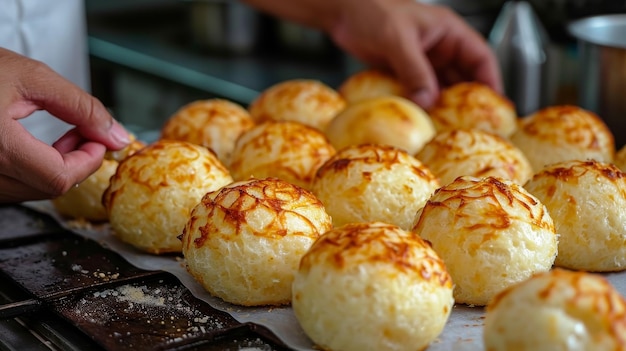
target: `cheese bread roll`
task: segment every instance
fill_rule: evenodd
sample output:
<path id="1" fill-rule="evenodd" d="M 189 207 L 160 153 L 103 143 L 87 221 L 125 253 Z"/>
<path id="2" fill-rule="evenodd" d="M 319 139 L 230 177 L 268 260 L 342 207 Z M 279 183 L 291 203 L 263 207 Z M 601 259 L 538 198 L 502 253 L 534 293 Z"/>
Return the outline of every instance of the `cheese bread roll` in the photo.
<path id="1" fill-rule="evenodd" d="M 591 112 L 575 106 L 550 106 L 520 120 L 518 132 L 511 136 L 511 141 L 524 152 L 536 173 L 550 164 L 572 160 L 583 160 L 593 159 L 604 162 L 612 162 L 615 154 L 614 137 L 608 128 L 600 118 Z"/>
<path id="2" fill-rule="evenodd" d="M 458 303 L 481 306 L 487 304 L 492 297 L 505 288 L 526 279 L 535 273 L 550 270 L 557 254 L 557 237 L 554 225 L 545 206 L 536 198 L 519 185 L 507 180 L 490 177 L 480 179 L 464 176 L 440 188 L 428 201 L 416 217 L 416 222 L 413 231 L 432 244 L 433 248 L 445 262 L 455 284 L 454 296 Z"/>
<path id="3" fill-rule="evenodd" d="M 258 123 L 266 121 L 295 121 L 323 130 L 330 121 L 345 107 L 346 103 L 338 92 L 321 82 L 316 80 L 296 79 L 278 83 L 266 89 L 250 104 L 249 111 L 254 121 Z"/>
<path id="4" fill-rule="evenodd" d="M 208 193 L 193 210 L 183 232 L 183 252 L 188 271 L 211 294 L 231 303 L 248 306 L 263 305 L 281 305 L 290 303 L 293 278 L 301 258 L 317 238 L 332 227 L 331 220 L 320 201 L 311 192 L 276 178 L 256 179 L 233 183 L 216 192 Z"/>
<path id="5" fill-rule="evenodd" d="M 406 92 L 401 83 L 394 77 L 386 73 L 373 69 L 365 69 L 354 74 L 347 78 L 340 86 L 338 91 L 344 98 L 348 104 L 351 104 L 366 99 L 384 96 L 405 96 Z"/>
<path id="6" fill-rule="evenodd" d="M 589 271 L 618 271 L 626 269 L 626 175 L 614 165 L 591 160 L 587 161 L 568 161 L 551 165 L 534 176 L 524 187 L 539 199 L 548 209 L 555 224 L 556 230 L 559 235 L 559 250 L 555 264 L 565 268 Z"/>
<path id="7" fill-rule="evenodd" d="M 419 151 L 435 134 L 435 130 L 430 118 L 424 110 L 414 103 L 406 99 L 395 96 L 385 96 L 376 98 L 368 99 L 350 105 L 330 122 L 325 132 L 329 139 L 336 149 L 340 149 L 349 146 L 368 143 L 375 144 L 391 145 L 402 149 L 413 155 Z"/>
<path id="8" fill-rule="evenodd" d="M 312 190 L 325 205 L 328 212 L 332 217 L 335 226 L 356 222 L 380 221 L 397 225 L 404 229 L 410 229 L 416 212 L 422 207 L 432 193 L 439 187 L 439 183 L 431 171 L 419 161 L 404 151 L 390 146 L 364 144 L 350 147 L 340 150 L 319 169 L 313 181 Z"/>
<path id="9" fill-rule="evenodd" d="M 161 130 L 161 138 L 185 141 L 208 147 L 215 152 L 223 164 L 228 164 L 237 138 L 244 132 L 253 127 L 254 123 L 247 110 L 235 103 L 224 99 L 197 100 L 180 108 L 166 121 Z"/>
<path id="10" fill-rule="evenodd" d="M 208 191 L 216 190 L 233 181 L 229 173 L 221 163 L 215 154 L 205 147 L 183 141 L 161 140 L 149 145 L 121 162 L 103 196 L 103 202 L 107 211 L 113 234 L 123 241 L 130 244 L 143 251 L 156 254 L 181 251 L 181 243 L 178 237 L 181 233 L 192 209 Z"/>
<path id="11" fill-rule="evenodd" d="M 496 296 L 487 307 L 483 337 L 486 350 L 495 351 L 519 350 L 524 351 L 626 350 L 626 302 L 616 289 L 602 276 L 588 273 L 555 269 L 549 272 L 537 274 L 525 281 L 510 287 Z"/>
<path id="12" fill-rule="evenodd" d="M 425 241 L 418 237 L 395 226 L 378 222 L 350 224 L 332 230 L 321 236 L 303 257 L 293 283 L 293 310 L 304 331 L 322 350 L 423 350 L 441 333 L 450 314 L 454 303 L 452 294 L 453 284 L 443 262 Z"/>
<path id="13" fill-rule="evenodd" d="M 504 96 L 498 93 L 486 85 L 474 82 L 462 82 L 444 89 L 435 103 L 428 111 L 438 132 L 453 129 L 481 129 L 508 138 L 517 128 L 517 115 L 513 103 Z"/>
<path id="14" fill-rule="evenodd" d="M 268 121 L 257 125 L 253 128 L 242 134 L 235 144 L 229 168 L 234 179 L 243 180 L 253 177 L 257 178 L 276 177 L 310 190 L 312 181 L 318 168 L 331 157 L 335 154 L 335 150 L 324 134 L 317 129 L 297 122 L 287 121 L 280 122 Z"/>
<path id="15" fill-rule="evenodd" d="M 497 135 L 476 129 L 459 129 L 441 132 L 425 146 L 416 156 L 421 161 L 437 176 L 442 184 L 448 184 L 458 177 L 464 175 L 479 177 L 493 176 L 511 180 L 521 185 L 525 184 L 533 176 L 533 171 L 527 158 L 520 150 L 505 139 Z"/>

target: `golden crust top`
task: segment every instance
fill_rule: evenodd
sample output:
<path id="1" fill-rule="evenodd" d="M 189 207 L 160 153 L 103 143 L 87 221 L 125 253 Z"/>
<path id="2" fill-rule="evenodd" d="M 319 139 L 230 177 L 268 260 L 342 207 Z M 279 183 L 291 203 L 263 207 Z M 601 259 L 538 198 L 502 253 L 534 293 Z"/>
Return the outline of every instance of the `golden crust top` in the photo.
<path id="1" fill-rule="evenodd" d="M 208 244 L 208 235 L 217 235 L 222 240 L 234 240 L 229 235 L 240 235 L 244 233 L 258 237 L 279 238 L 288 235 L 303 235 L 316 238 L 322 233 L 330 229 L 331 224 L 330 218 L 325 214 L 323 204 L 310 192 L 302 188 L 276 178 L 254 179 L 232 183 L 216 191 L 206 194 L 193 212 L 183 234 L 183 245 L 189 247 L 193 245 L 198 248 Z M 221 213 L 219 223 L 212 221 L 207 221 L 203 227 L 198 228 L 199 235 L 192 237 L 187 233 L 188 228 L 197 227 L 193 222 L 200 221 L 215 217 L 215 213 Z M 326 219 L 317 221 L 312 219 Z M 231 234 L 225 236 L 226 231 Z M 263 221 L 258 220 L 263 217 Z"/>
<path id="2" fill-rule="evenodd" d="M 320 81 L 301 79 L 282 81 L 270 87 L 262 92 L 250 105 L 249 112 L 255 122 L 274 121 L 296 121 L 323 130 L 329 121 L 346 106 L 346 102 L 337 92 Z"/>
<path id="3" fill-rule="evenodd" d="M 386 73 L 373 69 L 367 69 L 356 73 L 346 79 L 337 90 L 350 104 L 364 99 L 388 95 L 401 96 L 405 96 L 405 89 L 396 78 Z"/>
<path id="4" fill-rule="evenodd" d="M 546 141 L 550 141 L 556 145 L 565 144 L 577 145 L 592 150 L 603 150 L 614 143 L 612 134 L 608 128 L 600 118 L 595 114 L 576 106 L 566 105 L 560 106 L 551 106 L 538 111 L 534 114 L 520 120 L 519 129 L 529 136 L 535 138 Z"/>
<path id="5" fill-rule="evenodd" d="M 555 231 L 553 222 L 544 206 L 540 204 L 538 200 L 523 189 L 520 185 L 494 177 L 489 177 L 478 179 L 471 177 L 464 176 L 458 178 L 453 182 L 436 190 L 425 206 L 423 212 L 415 226 L 420 226 L 420 222 L 429 216 L 427 212 L 439 207 L 445 208 L 457 218 L 456 223 L 466 223 L 472 227 L 464 228 L 469 231 L 474 231 L 480 228 L 486 229 L 491 228 L 497 231 L 508 228 L 511 224 L 512 216 L 517 216 L 539 228 Z M 480 198 L 483 200 L 478 207 L 475 200 Z M 481 219 L 480 221 L 474 220 L 478 215 Z M 490 237 L 486 236 L 483 240 L 488 241 Z M 506 209 L 515 208 L 515 212 Z"/>
<path id="6" fill-rule="evenodd" d="M 408 154 L 403 150 L 388 145 L 368 144 L 349 146 L 340 150 L 321 167 L 317 171 L 316 178 L 322 178 L 326 172 L 334 172 L 339 173 L 345 171 L 350 168 L 350 165 L 354 163 L 375 165 L 379 167 L 384 166 L 390 167 L 399 163 L 406 164 L 410 164 L 415 174 L 426 181 L 439 183 L 437 179 L 428 168 L 419 161 Z"/>
<path id="7" fill-rule="evenodd" d="M 516 130 L 517 117 L 513 103 L 505 97 L 483 84 L 474 82 L 465 82 L 456 84 L 443 90 L 432 108 L 428 111 L 438 131 L 463 128 L 475 128 L 493 132 L 499 135 L 507 137 Z"/>
<path id="8" fill-rule="evenodd" d="M 159 140 L 141 149 L 131 157 L 128 157 L 119 163 L 116 174 L 111 179 L 111 183 L 117 186 L 111 186 L 106 190 L 102 200 L 106 207 L 110 208 L 116 198 L 116 192 L 126 182 L 136 183 L 153 193 L 162 188 L 167 188 L 177 184 L 191 184 L 196 177 L 196 173 L 212 174 L 216 177 L 225 177 L 230 178 L 229 172 L 217 158 L 208 158 L 201 150 L 211 151 L 201 146 L 186 142 L 170 140 Z M 163 158 L 173 162 L 162 162 Z M 199 164 L 195 163 L 196 160 L 202 160 Z M 190 166 L 190 162 L 194 162 L 194 167 Z"/>
<path id="9" fill-rule="evenodd" d="M 313 257 L 333 266 L 338 270 L 350 269 L 366 263 L 375 264 L 388 264 L 394 267 L 399 274 L 416 274 L 424 280 L 445 287 L 452 287 L 452 280 L 445 267 L 444 263 L 431 248 L 429 244 L 416 235 L 403 231 L 398 226 L 377 222 L 372 223 L 351 223 L 332 230 L 321 236 L 302 259 L 299 270 L 305 273 L 313 266 L 320 263 L 312 261 Z"/>

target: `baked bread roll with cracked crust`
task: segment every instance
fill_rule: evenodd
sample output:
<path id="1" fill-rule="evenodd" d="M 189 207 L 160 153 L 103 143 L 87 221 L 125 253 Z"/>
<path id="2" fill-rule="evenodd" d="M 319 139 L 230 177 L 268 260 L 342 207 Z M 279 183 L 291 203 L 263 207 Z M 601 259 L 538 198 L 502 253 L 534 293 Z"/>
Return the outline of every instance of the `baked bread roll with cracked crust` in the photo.
<path id="1" fill-rule="evenodd" d="M 478 82 L 465 82 L 456 84 L 444 89 L 435 103 L 428 111 L 438 132 L 453 129 L 479 129 L 505 137 L 509 137 L 517 129 L 517 116 L 514 104 L 504 96 L 498 93 L 488 86 Z"/>
<path id="2" fill-rule="evenodd" d="M 215 154 L 207 148 L 187 142 L 168 140 L 159 140 L 149 145 L 121 162 L 103 196 L 103 202 L 108 214 L 113 234 L 121 240 L 145 252 L 157 254 L 181 251 L 181 243 L 178 238 L 189 217 L 191 210 L 207 192 L 218 189 L 232 182 L 229 172 L 221 163 Z"/>
<path id="3" fill-rule="evenodd" d="M 403 150 L 389 146 L 364 144 L 350 147 L 340 150 L 319 169 L 312 183 L 312 190 L 325 205 L 327 212 L 332 216 L 334 226 L 340 226 L 349 223 L 379 221 L 397 225 L 404 229 L 410 229 L 416 212 L 421 208 L 430 196 L 439 186 L 439 182 L 426 166 Z"/>
<path id="4" fill-rule="evenodd" d="M 555 224 L 556 230 L 559 235 L 559 249 L 555 264 L 561 267 L 572 269 L 597 272 L 620 271 L 626 269 L 626 175 L 613 164 L 603 163 L 592 160 L 579 162 L 575 160 L 554 164 L 545 168 L 537 174 L 525 185 L 526 189 L 540 200 L 548 209 Z"/>
<path id="5" fill-rule="evenodd" d="M 384 72 L 374 69 L 365 69 L 350 76 L 339 86 L 338 91 L 349 104 L 355 103 L 362 100 L 385 96 L 405 96 L 406 92 L 401 83 L 394 77 Z"/>
<path id="6" fill-rule="evenodd" d="M 287 121 L 278 122 L 268 121 L 259 124 L 242 134 L 235 144 L 229 168 L 234 180 L 245 180 L 251 177 L 257 178 L 276 177 L 310 190 L 312 181 L 318 168 L 331 157 L 335 154 L 335 149 L 322 132 L 314 128 L 297 122 Z"/>
<path id="7" fill-rule="evenodd" d="M 349 224 L 332 230 L 321 236 L 303 257 L 293 283 L 293 310 L 304 331 L 322 350 L 423 350 L 441 333 L 451 312 L 454 302 L 452 295 L 453 284 L 443 262 L 427 243 L 418 237 L 395 226 L 378 222 Z"/>
<path id="8" fill-rule="evenodd" d="M 346 103 L 339 93 L 320 81 L 304 79 L 294 79 L 278 83 L 264 90 L 249 106 L 249 111 L 254 121 L 258 123 L 269 121 L 295 121 L 323 130 L 330 121 L 345 107 Z"/>
<path id="9" fill-rule="evenodd" d="M 224 165 L 228 164 L 237 139 L 242 133 L 253 127 L 254 123 L 247 110 L 238 104 L 227 100 L 215 98 L 211 99 L 194 101 L 178 109 L 166 122 L 161 129 L 161 139 L 169 139 L 185 141 L 208 147 L 215 152 Z"/>
<path id="10" fill-rule="evenodd" d="M 603 162 L 612 162 L 615 154 L 614 137 L 608 128 L 600 118 L 591 112 L 575 106 L 562 105 L 544 108 L 531 115 L 521 119 L 516 133 L 511 136 L 511 140 L 528 158 L 535 172 L 541 171 L 544 167 L 555 163 L 573 160 L 583 160 L 593 159 Z"/>
<path id="11" fill-rule="evenodd" d="M 319 236 L 332 228 L 331 220 L 320 201 L 311 192 L 276 178 L 268 178 L 262 180 L 254 179 L 231 184 L 217 191 L 207 194 L 193 210 L 182 234 L 183 252 L 188 272 L 212 294 L 230 303 L 247 306 L 268 305 L 281 305 L 290 303 L 293 278 L 301 258 Z"/>
<path id="12" fill-rule="evenodd" d="M 483 337 L 486 351 L 503 351 L 516 350 L 523 351 L 626 350 L 626 302 L 616 289 L 602 276 L 588 273 L 555 269 L 549 272 L 540 273 L 499 293 L 487 307 Z"/>
<path id="13" fill-rule="evenodd" d="M 545 206 L 536 198 L 519 185 L 507 180 L 490 177 L 480 179 L 464 176 L 438 189 L 418 213 L 413 231 L 422 238 L 430 242 L 433 248 L 445 262 L 455 284 L 454 294 L 456 302 L 471 305 L 484 306 L 501 290 L 526 279 L 538 272 L 550 270 L 557 254 L 557 236 L 553 222 Z"/>
<path id="14" fill-rule="evenodd" d="M 413 102 L 397 96 L 385 96 L 365 100 L 349 105 L 330 122 L 325 131 L 331 143 L 338 149 L 354 145 L 367 144 L 378 144 L 389 145 L 400 148 L 413 155 L 419 151 L 435 134 L 435 129 L 430 118 L 426 112 Z"/>
<path id="15" fill-rule="evenodd" d="M 480 178 L 489 176 L 498 177 L 511 180 L 521 185 L 525 184 L 534 174 L 529 162 L 525 155 L 516 147 L 508 141 L 498 135 L 476 129 L 460 129 L 440 132 L 415 156 L 421 161 L 439 178 L 441 184 L 447 184 L 460 176 L 472 176 Z"/>

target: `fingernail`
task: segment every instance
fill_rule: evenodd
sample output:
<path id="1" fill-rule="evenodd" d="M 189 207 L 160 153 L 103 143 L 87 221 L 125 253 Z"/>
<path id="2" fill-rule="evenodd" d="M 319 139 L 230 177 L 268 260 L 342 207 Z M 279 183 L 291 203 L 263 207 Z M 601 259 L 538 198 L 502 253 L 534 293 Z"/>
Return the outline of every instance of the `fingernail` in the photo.
<path id="1" fill-rule="evenodd" d="M 419 90 L 411 95 L 411 100 L 413 101 L 421 107 L 425 109 L 426 109 L 430 108 L 433 103 L 433 94 L 431 94 L 428 90 L 424 89 L 420 90 Z"/>
<path id="2" fill-rule="evenodd" d="M 128 133 L 119 123 L 115 121 L 112 126 L 110 130 L 110 134 L 115 142 L 120 146 L 125 146 L 129 144 L 130 142 L 130 137 Z"/>

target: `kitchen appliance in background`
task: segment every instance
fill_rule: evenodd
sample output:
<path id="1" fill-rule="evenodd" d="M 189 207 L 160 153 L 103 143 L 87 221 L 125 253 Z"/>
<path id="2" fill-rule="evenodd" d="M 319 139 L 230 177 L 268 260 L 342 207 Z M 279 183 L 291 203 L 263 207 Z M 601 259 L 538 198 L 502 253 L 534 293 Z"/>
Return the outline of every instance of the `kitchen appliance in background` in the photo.
<path id="1" fill-rule="evenodd" d="M 549 38 L 531 5 L 525 1 L 510 1 L 505 3 L 489 35 L 489 41 L 499 61 L 505 87 L 505 95 L 514 102 L 519 116 L 529 115 L 548 103 L 547 100 L 550 95 L 548 91 L 548 51 Z"/>
<path id="2" fill-rule="evenodd" d="M 582 107 L 597 113 L 607 124 L 614 134 L 616 145 L 618 149 L 626 143 L 626 100 L 623 95 L 626 90 L 626 14 L 614 14 L 594 16 L 573 21 L 568 27 L 569 32 L 578 40 L 580 66 L 579 75 L 579 103 Z"/>

